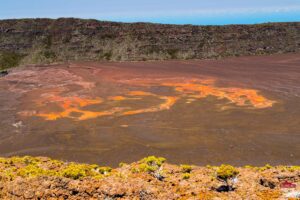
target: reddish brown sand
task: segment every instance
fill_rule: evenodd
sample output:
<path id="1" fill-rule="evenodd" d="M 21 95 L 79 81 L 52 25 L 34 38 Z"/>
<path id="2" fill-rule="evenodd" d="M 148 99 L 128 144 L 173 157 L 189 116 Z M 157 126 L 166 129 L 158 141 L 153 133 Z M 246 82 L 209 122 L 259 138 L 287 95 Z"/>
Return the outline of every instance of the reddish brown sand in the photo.
<path id="1" fill-rule="evenodd" d="M 122 161 L 130 162 L 151 154 L 167 157 L 172 163 L 215 164 L 226 163 L 238 165 L 248 164 L 261 165 L 266 163 L 277 164 L 299 164 L 300 152 L 300 54 L 294 54 L 269 56 L 232 58 L 220 60 L 186 61 L 127 62 L 119 63 L 103 63 L 81 62 L 59 65 L 22 67 L 14 70 L 8 75 L 0 79 L 0 124 L 0 156 L 23 155 L 39 155 L 75 161 L 99 163 L 114 165 Z"/>

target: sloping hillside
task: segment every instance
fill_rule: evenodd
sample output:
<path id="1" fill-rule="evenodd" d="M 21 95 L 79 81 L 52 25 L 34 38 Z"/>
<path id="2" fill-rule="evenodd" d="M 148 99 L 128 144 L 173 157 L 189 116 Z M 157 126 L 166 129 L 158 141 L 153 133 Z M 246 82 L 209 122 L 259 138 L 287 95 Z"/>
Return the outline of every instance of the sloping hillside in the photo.
<path id="1" fill-rule="evenodd" d="M 143 23 L 119 23 L 68 18 L 54 19 L 34 19 L 0 20 L 0 66 L 3 68 L 16 65 L 19 63 L 47 63 L 59 61 L 82 60 L 111 60 L 115 61 L 132 60 L 191 59 L 218 58 L 222 57 L 246 55 L 253 55 L 296 52 L 300 52 L 300 23 L 276 23 L 252 25 L 210 26 L 174 25 L 170 25 Z"/>

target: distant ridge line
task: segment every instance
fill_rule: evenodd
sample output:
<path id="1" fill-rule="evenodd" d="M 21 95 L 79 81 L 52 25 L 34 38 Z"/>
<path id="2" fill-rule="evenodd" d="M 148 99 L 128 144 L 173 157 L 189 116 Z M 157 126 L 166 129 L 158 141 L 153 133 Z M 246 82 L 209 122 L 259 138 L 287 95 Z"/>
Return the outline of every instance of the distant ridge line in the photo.
<path id="1" fill-rule="evenodd" d="M 181 59 L 196 59 L 219 58 L 250 55 L 264 55 L 295 52 L 300 52 L 300 22 L 269 23 L 250 25 L 228 25 L 218 26 L 178 25 L 147 23 L 142 22 L 136 23 L 128 23 L 101 21 L 90 19 L 66 18 L 51 19 L 43 18 L 36 19 L 14 19 L 0 20 L 0 59 L 8 54 L 14 54 L 18 58 L 18 64 L 31 64 L 61 62 L 81 60 L 87 60 L 96 61 L 100 60 L 119 61 L 135 61 L 158 60 Z"/>

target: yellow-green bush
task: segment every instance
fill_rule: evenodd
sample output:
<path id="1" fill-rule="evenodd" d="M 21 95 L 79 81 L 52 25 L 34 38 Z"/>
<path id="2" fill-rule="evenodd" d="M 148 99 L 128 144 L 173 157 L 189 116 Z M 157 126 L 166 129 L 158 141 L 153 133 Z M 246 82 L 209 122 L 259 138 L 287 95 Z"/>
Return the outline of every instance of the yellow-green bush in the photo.
<path id="1" fill-rule="evenodd" d="M 52 159 L 49 161 L 50 163 L 49 162 L 50 166 L 48 167 L 57 168 L 55 167 L 60 167 L 64 165 L 64 162 L 57 160 L 52 160 Z"/>
<path id="2" fill-rule="evenodd" d="M 245 165 L 244 168 L 249 169 L 254 169 L 255 167 L 251 165 Z"/>
<path id="3" fill-rule="evenodd" d="M 0 164 L 8 164 L 8 163 L 7 159 L 3 158 L 0 157 Z"/>
<path id="4" fill-rule="evenodd" d="M 123 166 L 127 165 L 127 163 L 121 162 L 120 164 L 119 162 L 119 167 L 123 167 Z"/>
<path id="5" fill-rule="evenodd" d="M 190 173 L 184 173 L 182 177 L 184 179 L 189 179 L 191 175 Z"/>
<path id="6" fill-rule="evenodd" d="M 264 171 L 272 168 L 273 167 L 269 164 L 264 165 L 266 166 L 260 167 L 259 166 L 259 171 Z"/>
<path id="7" fill-rule="evenodd" d="M 182 172 L 185 173 L 190 173 L 192 170 L 192 166 L 190 165 L 180 165 L 181 169 Z"/>
<path id="8" fill-rule="evenodd" d="M 97 171 L 101 174 L 105 175 L 112 171 L 112 168 L 108 167 L 97 167 L 96 170 Z"/>
<path id="9" fill-rule="evenodd" d="M 2 158 L 0 161 L 0 163 L 8 164 L 12 165 L 19 164 L 27 165 L 32 164 L 36 164 L 40 163 L 40 159 L 36 157 L 27 156 L 21 157 L 14 156 L 16 157 L 6 158 Z"/>
<path id="10" fill-rule="evenodd" d="M 97 165 L 78 164 L 74 163 L 70 163 L 67 167 L 63 168 L 60 173 L 63 177 L 75 179 L 78 179 L 86 177 L 95 177 L 99 178 L 103 176 L 101 175 L 106 175 L 113 170 L 109 167 L 100 167 Z"/>
<path id="11" fill-rule="evenodd" d="M 29 156 L 24 156 L 26 157 L 20 157 L 2 158 L 0 159 L 0 163 L 4 164 L 5 168 L 6 168 L 3 173 L 2 175 L 7 178 L 9 179 L 13 179 L 17 176 L 26 177 L 32 177 L 40 175 L 45 175 L 46 171 L 38 166 L 39 162 L 41 161 L 37 158 Z"/>
<path id="12" fill-rule="evenodd" d="M 225 164 L 222 165 L 217 169 L 216 174 L 217 172 L 217 177 L 223 180 L 227 180 L 227 179 L 236 177 L 239 173 L 239 171 L 234 167 L 230 165 L 223 165 Z"/>
<path id="13" fill-rule="evenodd" d="M 0 174 L 3 178 L 7 178 L 9 180 L 13 180 L 16 176 L 17 168 L 15 167 L 11 167 L 9 168 L 8 168 L 2 171 L 2 173 L 0 173 Z"/>
<path id="14" fill-rule="evenodd" d="M 58 173 L 56 171 L 52 170 L 46 170 L 38 166 L 33 164 L 30 164 L 26 166 L 18 169 L 16 174 L 17 176 L 26 177 L 46 176 L 56 176 Z"/>
<path id="15" fill-rule="evenodd" d="M 150 157 L 147 157 L 141 160 L 142 163 L 146 163 L 146 164 L 154 166 L 155 165 L 157 165 L 159 168 L 166 160 L 166 159 L 162 157 L 148 156 Z"/>
<path id="16" fill-rule="evenodd" d="M 35 157 L 26 156 L 23 157 L 0 158 L 0 166 L 4 167 L 4 170 L 0 171 L 0 175 L 9 179 L 13 179 L 17 176 L 25 177 L 48 176 L 56 176 L 69 178 L 76 179 L 87 177 L 100 178 L 112 171 L 111 167 L 101 167 L 97 165 L 80 164 L 74 163 L 66 164 L 61 161 L 48 159 L 42 161 L 41 158 Z"/>
<path id="17" fill-rule="evenodd" d="M 138 166 L 139 172 L 156 172 L 154 171 L 158 170 L 159 167 L 157 166 L 151 166 L 145 163 L 142 163 Z"/>
<path id="18" fill-rule="evenodd" d="M 300 171 L 300 166 L 289 166 L 287 167 L 286 167 L 288 171 L 294 172 L 295 171 Z"/>
<path id="19" fill-rule="evenodd" d="M 132 171 L 133 172 L 147 172 L 149 173 L 157 171 L 166 160 L 165 158 L 161 157 L 160 157 L 151 156 L 144 158 L 137 163 L 139 163 L 137 168 L 133 168 Z"/>
<path id="20" fill-rule="evenodd" d="M 67 178 L 78 179 L 83 178 L 81 177 L 86 177 L 87 175 L 88 168 L 87 170 L 86 165 L 82 164 L 79 165 L 79 164 L 72 163 L 70 164 L 65 168 L 61 171 L 61 175 Z"/>

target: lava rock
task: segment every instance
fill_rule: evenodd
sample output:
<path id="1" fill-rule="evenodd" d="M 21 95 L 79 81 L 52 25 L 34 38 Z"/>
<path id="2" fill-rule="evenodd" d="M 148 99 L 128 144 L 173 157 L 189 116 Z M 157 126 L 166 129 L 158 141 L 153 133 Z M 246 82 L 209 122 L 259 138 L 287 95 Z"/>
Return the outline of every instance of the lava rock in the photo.
<path id="1" fill-rule="evenodd" d="M 219 187 L 215 190 L 218 192 L 227 192 L 234 191 L 234 188 L 231 186 L 225 185 L 223 185 Z"/>
<path id="2" fill-rule="evenodd" d="M 273 189 L 277 186 L 276 185 L 274 182 L 267 179 L 260 179 L 260 184 L 263 186 L 267 187 L 271 189 Z"/>
<path id="3" fill-rule="evenodd" d="M 0 71 L 0 77 L 4 77 L 4 76 L 8 75 L 8 71 L 4 70 L 6 71 Z"/>

